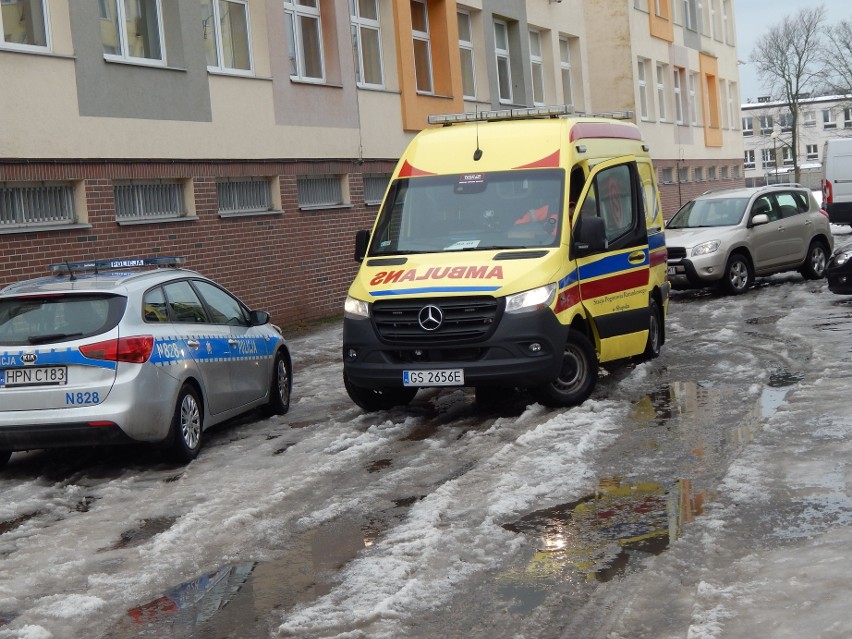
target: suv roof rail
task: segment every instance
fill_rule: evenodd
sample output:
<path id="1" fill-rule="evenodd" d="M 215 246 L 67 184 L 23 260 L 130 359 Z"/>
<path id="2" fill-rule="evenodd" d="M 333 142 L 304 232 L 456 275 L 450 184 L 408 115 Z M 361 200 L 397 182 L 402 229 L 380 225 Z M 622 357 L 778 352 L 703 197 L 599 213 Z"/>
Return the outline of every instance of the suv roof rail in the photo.
<path id="1" fill-rule="evenodd" d="M 543 118 L 553 118 L 569 116 L 574 117 L 597 117 L 624 120 L 634 120 L 634 111 L 617 111 L 588 114 L 576 111 L 571 103 L 560 105 L 525 108 L 509 108 L 505 109 L 449 114 L 437 114 L 429 115 L 427 119 L 429 124 L 440 124 L 444 126 L 466 122 L 490 121 Z"/>
<path id="2" fill-rule="evenodd" d="M 74 276 L 75 272 L 92 272 L 96 274 L 100 271 L 139 268 L 149 266 L 180 268 L 186 261 L 186 257 L 180 256 L 161 256 L 157 257 L 105 259 L 71 262 L 65 262 L 49 265 L 49 269 L 53 275 L 69 275 Z"/>

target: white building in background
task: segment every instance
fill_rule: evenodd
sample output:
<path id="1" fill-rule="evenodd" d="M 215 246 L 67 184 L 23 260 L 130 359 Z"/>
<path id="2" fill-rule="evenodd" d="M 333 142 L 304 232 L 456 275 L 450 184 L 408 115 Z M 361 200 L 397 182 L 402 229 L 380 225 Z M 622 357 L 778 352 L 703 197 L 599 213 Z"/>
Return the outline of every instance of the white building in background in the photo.
<path id="1" fill-rule="evenodd" d="M 745 175 L 747 186 L 777 182 L 794 181 L 794 155 L 798 158 L 801 182 L 814 189 L 819 188 L 822 171 L 822 158 L 824 143 L 829 138 L 852 136 L 852 96 L 835 96 L 808 97 L 803 100 L 798 125 L 797 151 L 792 148 L 792 117 L 787 104 L 760 97 L 757 103 L 741 104 Z"/>

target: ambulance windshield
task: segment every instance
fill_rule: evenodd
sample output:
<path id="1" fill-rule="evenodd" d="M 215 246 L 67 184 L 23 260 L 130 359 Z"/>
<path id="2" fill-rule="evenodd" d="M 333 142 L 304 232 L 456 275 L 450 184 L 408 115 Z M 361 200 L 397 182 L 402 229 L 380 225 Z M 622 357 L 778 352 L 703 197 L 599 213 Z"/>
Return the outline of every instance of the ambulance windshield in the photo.
<path id="1" fill-rule="evenodd" d="M 533 169 L 496 172 L 402 178 L 393 183 L 380 215 L 369 253 L 374 256 L 381 255 L 559 246 L 562 230 L 562 213 L 565 173 L 563 169 Z"/>

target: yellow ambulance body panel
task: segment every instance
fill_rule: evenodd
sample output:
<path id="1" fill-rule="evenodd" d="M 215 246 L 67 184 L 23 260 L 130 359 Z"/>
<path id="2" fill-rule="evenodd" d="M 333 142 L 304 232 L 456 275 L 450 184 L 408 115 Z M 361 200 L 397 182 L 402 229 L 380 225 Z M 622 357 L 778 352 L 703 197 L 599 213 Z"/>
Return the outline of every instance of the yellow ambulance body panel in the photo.
<path id="1" fill-rule="evenodd" d="M 344 380 L 352 400 L 369 411 L 407 403 L 422 386 L 474 386 L 480 400 L 511 387 L 529 388 L 540 401 L 554 406 L 580 403 L 594 390 L 599 362 L 635 357 L 656 358 L 665 339 L 664 323 L 669 293 L 663 223 L 653 165 L 637 127 L 630 122 L 598 117 L 535 117 L 536 113 L 512 111 L 447 117 L 446 126 L 418 133 L 398 162 L 373 229 L 358 233 L 355 257 L 362 263 L 346 299 L 344 322 Z"/>

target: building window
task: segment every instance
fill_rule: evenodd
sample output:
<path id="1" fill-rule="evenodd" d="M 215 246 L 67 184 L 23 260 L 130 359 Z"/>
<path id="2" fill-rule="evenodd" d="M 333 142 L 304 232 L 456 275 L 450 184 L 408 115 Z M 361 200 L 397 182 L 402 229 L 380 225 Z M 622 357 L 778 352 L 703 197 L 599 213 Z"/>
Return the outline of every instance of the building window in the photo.
<path id="1" fill-rule="evenodd" d="M 729 178 L 729 169 L 728 165 L 723 165 L 721 168 L 721 179 L 725 180 Z"/>
<path id="2" fill-rule="evenodd" d="M 48 48 L 48 37 L 46 8 L 43 0 L 21 0 L 13 2 L 0 2 L 0 46 L 24 50 L 43 50 Z"/>
<path id="3" fill-rule="evenodd" d="M 728 111 L 728 120 L 730 128 L 734 130 L 736 120 L 737 110 L 736 106 L 737 102 L 737 84 L 733 82 L 728 82 L 728 105 L 727 103 Z"/>
<path id="4" fill-rule="evenodd" d="M 559 41 L 560 57 L 560 67 L 562 84 L 563 98 L 563 103 L 569 105 L 574 105 L 573 88 L 573 82 L 571 64 L 570 42 L 567 37 L 560 37 Z"/>
<path id="5" fill-rule="evenodd" d="M 508 34 L 508 24 L 504 21 L 495 19 L 494 24 L 495 50 L 498 81 L 498 88 L 499 102 L 503 104 L 511 104 L 513 101 L 509 43 Z"/>
<path id="6" fill-rule="evenodd" d="M 299 207 L 305 209 L 340 206 L 344 204 L 343 183 L 341 176 L 335 175 L 326 175 L 324 176 L 305 176 L 297 179 L 297 184 Z"/>
<path id="7" fill-rule="evenodd" d="M 749 136 L 753 136 L 753 119 L 750 115 L 742 118 L 742 135 L 745 137 Z"/>
<path id="8" fill-rule="evenodd" d="M 695 167 L 694 170 L 694 178 L 695 182 L 702 182 L 704 178 L 703 177 L 703 167 Z"/>
<path id="9" fill-rule="evenodd" d="M 462 76 L 463 97 L 471 99 L 475 99 L 476 95 L 475 72 L 474 45 L 473 47 L 471 17 L 467 12 L 459 11 L 457 14 L 459 38 L 459 45 Z"/>
<path id="10" fill-rule="evenodd" d="M 689 176 L 689 171 L 688 167 L 680 167 L 678 170 L 678 180 L 680 183 L 684 183 L 688 182 Z"/>
<path id="11" fill-rule="evenodd" d="M 183 192 L 183 185 L 176 182 L 163 182 L 149 183 L 136 182 L 130 183 L 116 184 L 114 188 L 116 221 L 138 221 L 180 217 L 186 213 Z"/>
<path id="12" fill-rule="evenodd" d="M 383 87 L 383 73 L 379 11 L 377 0 L 350 0 L 351 33 L 356 63 L 356 81 L 359 86 L 372 87 L 378 88 Z"/>
<path id="13" fill-rule="evenodd" d="M 640 118 L 643 120 L 649 120 L 649 112 L 647 88 L 646 69 L 646 60 L 640 58 L 638 61 L 637 73 L 639 94 L 640 112 Z"/>
<path id="14" fill-rule="evenodd" d="M 0 229 L 52 225 L 71 224 L 75 222 L 73 187 L 65 184 L 16 185 L 0 183 Z"/>
<path id="15" fill-rule="evenodd" d="M 732 172 L 732 176 L 735 180 L 740 178 L 740 169 L 739 165 L 734 165 L 733 168 Z"/>
<path id="16" fill-rule="evenodd" d="M 754 169 L 756 165 L 755 164 L 755 150 L 746 150 L 744 153 L 744 169 Z"/>
<path id="17" fill-rule="evenodd" d="M 216 184 L 217 192 L 218 208 L 220 213 L 238 213 L 263 212 L 272 210 L 271 191 L 270 181 L 263 179 L 246 180 L 221 181 Z"/>
<path id="18" fill-rule="evenodd" d="M 683 0 L 683 21 L 686 28 L 692 31 L 696 31 L 696 25 L 695 0 Z"/>
<path id="19" fill-rule="evenodd" d="M 845 108 L 843 112 L 844 114 L 844 128 L 852 128 L 852 108 Z"/>
<path id="20" fill-rule="evenodd" d="M 291 65 L 290 76 L 294 80 L 313 82 L 324 82 L 324 65 L 322 39 L 322 30 L 319 0 L 284 0 L 284 5 L 288 42 L 288 53 Z"/>
<path id="21" fill-rule="evenodd" d="M 696 88 L 697 80 L 697 73 L 691 72 L 688 79 L 689 85 L 689 101 L 690 121 L 693 126 L 698 125 L 699 121 L 698 119 L 697 98 Z"/>
<path id="22" fill-rule="evenodd" d="M 163 30 L 160 0 L 138 0 L 131 2 L 124 0 L 110 0 L 107 10 L 110 16 L 107 20 L 101 20 L 101 32 L 104 54 L 107 59 L 142 61 L 155 64 L 164 64 L 165 61 L 162 48 Z"/>
<path id="23" fill-rule="evenodd" d="M 364 200 L 366 205 L 378 205 L 382 202 L 386 190 L 390 180 L 390 175 L 386 174 L 377 174 L 373 175 L 363 175 L 364 191 Z"/>
<path id="24" fill-rule="evenodd" d="M 763 135 L 768 135 L 773 132 L 774 126 L 773 116 L 769 115 L 759 115 L 760 129 L 760 133 Z"/>
<path id="25" fill-rule="evenodd" d="M 770 148 L 761 150 L 762 164 L 765 167 L 775 167 L 775 149 Z"/>
<path id="26" fill-rule="evenodd" d="M 539 31 L 535 30 L 529 30 L 530 60 L 531 73 L 533 96 L 533 105 L 540 106 L 544 105 L 544 65 L 542 56 L 541 35 Z"/>
<path id="27" fill-rule="evenodd" d="M 793 164 L 793 156 L 792 149 L 785 145 L 782 149 L 782 160 L 784 165 L 788 166 Z"/>
<path id="28" fill-rule="evenodd" d="M 730 0 L 722 0 L 722 30 L 724 42 L 728 44 L 734 44 L 733 40 L 730 21 L 729 17 L 731 13 L 730 4 Z"/>
<path id="29" fill-rule="evenodd" d="M 818 145 L 814 144 L 806 144 L 806 152 L 807 156 L 806 156 L 808 160 L 818 160 Z"/>
<path id="30" fill-rule="evenodd" d="M 779 115 L 779 124 L 782 132 L 788 132 L 792 131 L 793 125 L 793 117 L 792 113 L 788 112 Z"/>
<path id="31" fill-rule="evenodd" d="M 204 42 L 208 69 L 224 71 L 251 72 L 252 66 L 249 26 L 248 5 L 246 0 L 201 0 L 202 14 L 202 35 Z"/>
<path id="32" fill-rule="evenodd" d="M 665 74 L 665 65 L 658 62 L 656 66 L 657 80 L 656 86 L 657 96 L 657 103 L 659 118 L 660 121 L 666 121 L 666 97 Z"/>
<path id="33" fill-rule="evenodd" d="M 836 128 L 836 123 L 833 118 L 833 115 L 831 109 L 822 109 L 823 125 L 823 129 L 832 129 Z"/>
<path id="34" fill-rule="evenodd" d="M 673 168 L 667 167 L 662 169 L 662 182 L 668 184 L 673 183 Z"/>
<path id="35" fill-rule="evenodd" d="M 681 68 L 675 67 L 673 77 L 673 86 L 675 105 L 675 119 L 676 123 L 681 125 L 685 123 L 685 113 L 688 108 L 686 100 L 686 95 L 683 89 L 685 74 L 685 70 Z"/>
<path id="36" fill-rule="evenodd" d="M 712 181 L 716 180 L 717 178 L 717 174 L 716 167 L 712 166 L 708 168 L 708 179 Z"/>
<path id="37" fill-rule="evenodd" d="M 803 122 L 804 126 L 809 127 L 816 126 L 816 116 L 814 111 L 807 110 L 802 112 L 803 118 Z"/>
<path id="38" fill-rule="evenodd" d="M 410 0 L 414 54 L 416 87 L 418 92 L 428 94 L 434 93 L 431 52 L 431 46 L 428 11 L 425 0 Z"/>

